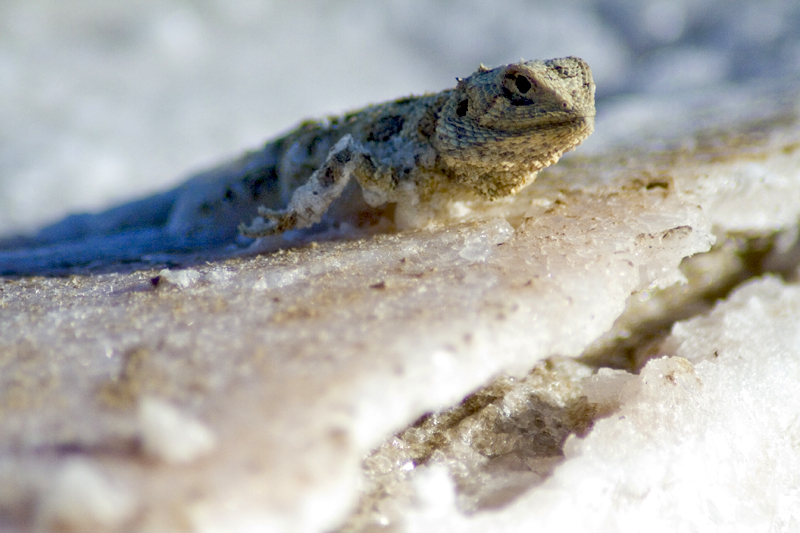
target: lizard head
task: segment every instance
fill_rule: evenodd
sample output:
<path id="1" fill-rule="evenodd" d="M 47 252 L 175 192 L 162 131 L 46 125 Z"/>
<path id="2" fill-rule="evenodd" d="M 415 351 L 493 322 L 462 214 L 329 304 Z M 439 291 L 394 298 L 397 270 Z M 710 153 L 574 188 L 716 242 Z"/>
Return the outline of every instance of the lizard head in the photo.
<path id="1" fill-rule="evenodd" d="M 589 66 L 580 58 L 569 57 L 557 59 L 521 62 L 492 69 L 483 67 L 467 78 L 459 80 L 441 111 L 432 141 L 448 174 L 486 198 L 495 198 L 512 194 L 531 182 L 538 170 L 556 162 L 563 153 L 579 145 L 593 130 L 595 110 L 594 101 L 595 87 Z"/>

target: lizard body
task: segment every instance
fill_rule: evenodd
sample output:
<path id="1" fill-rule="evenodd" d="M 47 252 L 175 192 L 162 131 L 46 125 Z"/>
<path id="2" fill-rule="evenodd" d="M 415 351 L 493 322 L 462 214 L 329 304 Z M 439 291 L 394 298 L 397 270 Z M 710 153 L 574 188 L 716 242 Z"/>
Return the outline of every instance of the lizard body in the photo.
<path id="1" fill-rule="evenodd" d="M 468 78 L 459 79 L 456 87 L 439 93 L 405 98 L 320 121 L 306 121 L 289 133 L 233 161 L 196 175 L 177 188 L 94 215 L 74 215 L 46 228 L 28 240 L 29 247 L 58 246 L 62 254 L 78 245 L 83 256 L 91 256 L 91 240 L 101 247 L 129 235 L 138 244 L 124 251 L 129 255 L 199 249 L 233 243 L 242 235 L 255 238 L 313 225 L 327 213 L 333 220 L 355 217 L 366 210 L 392 205 L 394 222 L 398 228 L 420 227 L 457 218 L 450 207 L 456 202 L 480 203 L 510 195 L 532 182 L 538 170 L 556 162 L 563 153 L 574 148 L 592 132 L 594 123 L 594 85 L 588 64 L 576 57 L 522 62 L 491 69 L 482 66 Z M 63 264 L 82 262 L 65 258 Z"/>

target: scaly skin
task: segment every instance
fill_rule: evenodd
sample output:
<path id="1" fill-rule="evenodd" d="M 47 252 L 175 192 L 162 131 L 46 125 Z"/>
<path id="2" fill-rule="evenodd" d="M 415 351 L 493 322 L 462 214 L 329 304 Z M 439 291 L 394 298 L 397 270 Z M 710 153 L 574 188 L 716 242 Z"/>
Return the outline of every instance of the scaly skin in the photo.
<path id="1" fill-rule="evenodd" d="M 579 58 L 568 58 L 522 62 L 491 69 L 482 67 L 452 88 L 439 93 L 401 99 L 320 121 L 307 121 L 289 133 L 233 161 L 196 175 L 175 189 L 91 215 L 72 215 L 34 235 L 0 242 L 0 273 L 19 273 L 71 268 L 89 264 L 140 261 L 142 257 L 200 250 L 241 242 L 239 232 L 247 237 L 261 237 L 310 226 L 325 217 L 334 220 L 356 220 L 367 211 L 383 208 L 399 229 L 446 223 L 463 215 L 464 208 L 510 195 L 534 181 L 537 171 L 556 162 L 563 153 L 579 145 L 594 129 L 594 86 L 589 66 Z"/>
<path id="2" fill-rule="evenodd" d="M 491 200 L 513 194 L 533 181 L 537 171 L 557 161 L 562 154 L 580 144 L 594 129 L 594 85 L 588 65 L 578 58 L 565 58 L 545 61 L 522 62 L 493 69 L 482 67 L 469 78 L 459 80 L 457 87 L 437 94 L 404 99 L 368 108 L 325 123 L 309 123 L 276 142 L 284 150 L 278 157 L 277 176 L 286 209 L 260 209 L 263 219 L 241 230 L 247 236 L 258 237 L 316 223 L 354 175 L 368 204 L 375 206 L 396 202 L 399 226 L 420 226 L 443 218 L 451 201 L 477 197 Z"/>

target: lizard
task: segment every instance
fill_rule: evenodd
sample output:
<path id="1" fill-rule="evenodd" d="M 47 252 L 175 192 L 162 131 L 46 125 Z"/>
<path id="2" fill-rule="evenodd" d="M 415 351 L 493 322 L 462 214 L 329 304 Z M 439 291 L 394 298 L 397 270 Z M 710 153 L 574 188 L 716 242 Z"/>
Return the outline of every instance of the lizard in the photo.
<path id="1" fill-rule="evenodd" d="M 95 214 L 73 215 L 20 242 L 29 248 L 39 248 L 38 257 L 48 253 L 40 248 L 57 248 L 63 265 L 87 263 L 94 249 L 101 260 L 130 260 L 148 254 L 203 249 L 278 234 L 315 225 L 325 216 L 334 220 L 349 220 L 369 210 L 388 207 L 397 229 L 418 228 L 447 222 L 459 217 L 455 202 L 478 204 L 512 195 L 533 181 L 539 170 L 558 161 L 562 154 L 576 147 L 593 132 L 595 86 L 589 66 L 576 56 L 545 60 L 522 61 L 490 69 L 482 65 L 471 76 L 457 79 L 457 86 L 438 93 L 407 97 L 321 120 L 307 120 L 288 133 L 234 160 L 193 176 L 177 188 Z"/>

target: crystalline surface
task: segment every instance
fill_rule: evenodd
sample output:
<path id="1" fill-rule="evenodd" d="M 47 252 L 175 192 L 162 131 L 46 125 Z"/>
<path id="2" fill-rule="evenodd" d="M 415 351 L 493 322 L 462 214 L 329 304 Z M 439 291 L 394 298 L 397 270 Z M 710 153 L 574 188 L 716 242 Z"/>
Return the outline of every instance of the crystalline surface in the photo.
<path id="1" fill-rule="evenodd" d="M 709 316 L 678 323 L 663 346 L 665 356 L 651 360 L 637 377 L 621 371 L 602 371 L 577 383 L 589 405 L 619 403 L 611 416 L 597 420 L 585 437 L 570 437 L 565 444 L 563 461 L 549 478 L 501 510 L 466 516 L 455 509 L 454 486 L 440 466 L 431 473 L 418 473 L 416 484 L 417 503 L 404 511 L 407 531 L 528 531 L 532 530 L 641 531 L 644 524 L 651 531 L 703 530 L 748 531 L 794 531 L 800 524 L 800 453 L 800 407 L 796 385 L 800 377 L 800 288 L 768 278 L 749 283 L 717 306 Z M 453 457 L 460 465 L 467 461 L 462 457 Z M 438 493 L 429 489 L 439 485 Z"/>
<path id="2" fill-rule="evenodd" d="M 614 228 L 614 212 L 593 198 L 578 198 L 554 217 L 522 221 L 507 242 L 497 245 L 494 222 L 468 224 L 438 231 L 379 237 L 369 242 L 335 244 L 195 268 L 190 275 L 170 274 L 175 283 L 150 282 L 155 273 L 113 274 L 93 277 L 9 280 L 3 284 L 4 368 L 3 446 L 14 457 L 13 468 L 30 463 L 29 471 L 4 478 L 12 491 L 53 464 L 39 460 L 43 454 L 58 465 L 64 448 L 92 456 L 95 449 L 112 452 L 103 463 L 142 492 L 140 512 L 150 517 L 163 505 L 181 509 L 189 523 L 221 520 L 230 501 L 236 502 L 237 518 L 248 520 L 257 512 L 286 521 L 288 529 L 314 530 L 336 518 L 351 500 L 360 457 L 386 435 L 426 412 L 455 402 L 497 372 L 523 372 L 537 360 L 556 352 L 574 356 L 611 325 L 631 290 L 657 281 L 645 250 L 651 239 L 659 240 L 674 227 L 688 222 L 698 228 L 676 236 L 669 277 L 682 256 L 708 248 L 709 236 L 695 210 L 660 202 L 648 190 L 637 190 L 631 194 L 651 206 L 644 224 L 631 216 L 615 231 L 598 229 L 591 239 L 599 247 L 593 254 L 585 241 L 601 217 Z M 135 460 L 141 431 L 135 408 L 145 395 L 176 404 L 189 415 L 200 413 L 218 439 L 217 449 L 187 475 L 176 476 L 170 461 L 147 464 Z M 462 258 L 461 251 L 487 237 L 484 261 Z M 659 226 L 651 221 L 656 209 L 664 211 Z M 563 231 L 567 220 L 579 233 Z M 595 216 L 580 220 L 591 206 Z M 602 250 L 618 250 L 616 258 Z"/>

